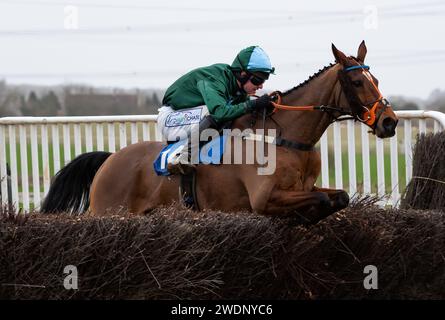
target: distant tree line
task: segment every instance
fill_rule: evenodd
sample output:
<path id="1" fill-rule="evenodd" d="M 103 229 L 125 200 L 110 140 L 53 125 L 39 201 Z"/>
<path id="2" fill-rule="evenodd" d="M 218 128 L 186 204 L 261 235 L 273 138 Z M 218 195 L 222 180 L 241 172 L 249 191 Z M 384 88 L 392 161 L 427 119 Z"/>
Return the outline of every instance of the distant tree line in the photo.
<path id="1" fill-rule="evenodd" d="M 61 109 L 61 105 L 58 98 L 53 91 L 51 91 L 40 98 L 38 98 L 35 92 L 31 91 L 27 99 L 23 96 L 21 96 L 21 100 L 20 109 L 23 116 L 52 116 L 60 114 Z"/>
<path id="2" fill-rule="evenodd" d="M 433 90 L 429 97 L 429 104 L 430 110 L 435 110 L 440 111 L 445 113 L 445 90 L 436 89 L 434 90 Z"/>
<path id="3" fill-rule="evenodd" d="M 0 117 L 11 116 L 79 116 L 97 115 L 157 114 L 157 110 L 161 105 L 162 91 L 144 90 L 103 89 L 77 85 L 48 87 L 28 86 L 17 86 L 7 85 L 5 81 L 0 81 Z M 426 100 L 419 99 L 402 96 L 390 96 L 388 99 L 395 110 L 415 110 L 420 109 L 441 111 L 445 113 L 445 90 L 435 89 Z"/>
<path id="4" fill-rule="evenodd" d="M 152 114 L 157 114 L 157 110 L 162 104 L 157 92 L 145 92 L 137 90 L 136 92 L 126 92 L 123 90 L 106 91 L 89 87 L 54 87 L 54 90 L 43 89 L 25 90 L 29 88 L 14 87 L 10 87 L 6 85 L 5 81 L 0 81 L 0 117 L 11 116 L 78 116 L 101 115 Z"/>
<path id="5" fill-rule="evenodd" d="M 421 109 L 421 107 L 418 102 L 408 98 L 406 98 L 402 96 L 390 96 L 388 99 L 391 104 L 392 108 L 395 110 L 416 110 Z"/>
<path id="6" fill-rule="evenodd" d="M 65 115 L 70 116 L 107 115 L 126 115 L 149 114 L 157 114 L 157 110 L 161 104 L 155 92 L 151 97 L 144 97 L 139 95 L 133 94 L 118 93 L 112 94 L 88 93 L 67 93 L 65 96 Z"/>

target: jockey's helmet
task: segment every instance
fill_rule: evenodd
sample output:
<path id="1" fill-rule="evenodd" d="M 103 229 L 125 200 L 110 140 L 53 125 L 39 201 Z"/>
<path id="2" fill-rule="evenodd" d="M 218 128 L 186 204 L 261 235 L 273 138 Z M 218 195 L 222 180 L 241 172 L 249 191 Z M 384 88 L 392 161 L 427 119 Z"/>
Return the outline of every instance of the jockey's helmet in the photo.
<path id="1" fill-rule="evenodd" d="M 274 74 L 275 68 L 271 66 L 271 63 L 269 58 L 265 51 L 259 46 L 251 46 L 240 51 L 232 63 L 231 68 L 234 72 L 239 72 L 244 71 L 266 80 L 268 79 L 270 74 Z"/>

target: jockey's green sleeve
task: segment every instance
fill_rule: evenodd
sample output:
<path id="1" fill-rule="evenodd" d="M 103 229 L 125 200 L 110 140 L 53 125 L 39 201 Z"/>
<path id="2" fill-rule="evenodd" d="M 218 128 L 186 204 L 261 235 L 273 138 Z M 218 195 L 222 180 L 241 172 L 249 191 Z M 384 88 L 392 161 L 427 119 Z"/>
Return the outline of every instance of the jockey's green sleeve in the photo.
<path id="1" fill-rule="evenodd" d="M 193 70 L 181 77 L 168 88 L 164 96 L 162 103 L 171 107 L 176 110 L 204 105 L 206 105 L 210 113 L 214 117 L 217 122 L 225 122 L 237 118 L 249 111 L 250 103 L 247 95 L 240 91 L 235 78 L 228 64 L 215 64 L 213 65 Z"/>

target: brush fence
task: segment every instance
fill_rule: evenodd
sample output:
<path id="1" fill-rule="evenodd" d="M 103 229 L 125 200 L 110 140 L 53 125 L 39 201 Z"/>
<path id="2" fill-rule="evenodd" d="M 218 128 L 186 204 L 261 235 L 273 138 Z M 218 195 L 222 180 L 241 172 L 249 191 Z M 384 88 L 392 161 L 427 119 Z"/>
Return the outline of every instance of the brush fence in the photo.
<path id="1" fill-rule="evenodd" d="M 0 118 L 0 157 L 1 201 L 2 205 L 14 206 L 17 211 L 27 212 L 38 209 L 42 200 L 49 189 L 51 177 L 73 158 L 83 153 L 98 150 L 114 152 L 130 144 L 140 141 L 162 140 L 156 129 L 156 114 L 136 116 L 47 117 L 10 117 Z M 445 127 L 445 113 L 419 110 L 417 111 L 396 111 L 397 115 L 400 119 L 396 135 L 392 138 L 383 140 L 369 134 L 369 128 L 362 124 L 350 120 L 332 124 L 322 137 L 318 146 L 321 153 L 322 161 L 321 177 L 318 183 L 323 187 L 327 187 L 347 190 L 351 196 L 355 194 L 375 194 L 385 197 L 383 205 L 397 206 L 400 200 L 401 194 L 412 177 L 412 150 L 417 134 L 442 131 Z"/>

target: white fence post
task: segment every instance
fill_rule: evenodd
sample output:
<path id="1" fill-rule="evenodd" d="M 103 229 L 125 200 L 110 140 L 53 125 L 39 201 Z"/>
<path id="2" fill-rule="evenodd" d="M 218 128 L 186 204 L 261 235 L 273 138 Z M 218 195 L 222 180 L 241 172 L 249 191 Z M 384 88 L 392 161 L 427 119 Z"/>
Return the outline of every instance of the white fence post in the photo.
<path id="1" fill-rule="evenodd" d="M 395 136 L 391 137 L 390 140 L 390 152 L 391 174 L 391 195 L 392 205 L 397 205 L 400 199 L 399 186 L 398 162 L 398 150 L 397 131 L 395 135 Z"/>
<path id="2" fill-rule="evenodd" d="M 0 205 L 8 205 L 10 198 L 9 200 L 8 187 L 7 166 L 6 157 L 6 148 L 5 144 L 6 138 L 6 132 L 5 127 L 4 125 L 0 125 L 0 189 L 2 202 Z"/>
<path id="3" fill-rule="evenodd" d="M 412 168 L 413 170 L 412 161 L 412 123 L 411 119 L 405 119 L 404 122 L 404 141 L 405 163 L 405 175 L 406 179 L 405 182 L 405 186 L 407 186 L 412 176 Z"/>
<path id="4" fill-rule="evenodd" d="M 362 151 L 363 183 L 363 193 L 366 194 L 370 194 L 371 192 L 370 162 L 369 149 L 369 140 L 368 127 L 362 123 L 360 124 L 361 130 L 361 135 Z"/>
<path id="5" fill-rule="evenodd" d="M 341 131 L 341 124 L 337 122 L 336 121 L 333 125 L 334 139 L 334 157 L 335 179 L 335 188 L 338 189 L 343 189 L 343 181 L 342 158 L 342 154 Z"/>
<path id="6" fill-rule="evenodd" d="M 354 122 L 350 121 L 349 120 L 347 124 L 348 142 L 348 150 L 349 182 L 349 192 L 352 196 L 353 195 L 357 192 L 357 187 L 356 166 L 356 154 L 355 147 L 356 149 L 355 137 L 355 133 Z"/>
<path id="7" fill-rule="evenodd" d="M 321 169 L 322 181 L 322 187 L 324 188 L 328 188 L 329 186 L 329 169 L 328 148 L 328 131 L 326 130 L 322 136 L 320 140 L 320 146 L 321 160 L 323 164 Z"/>

